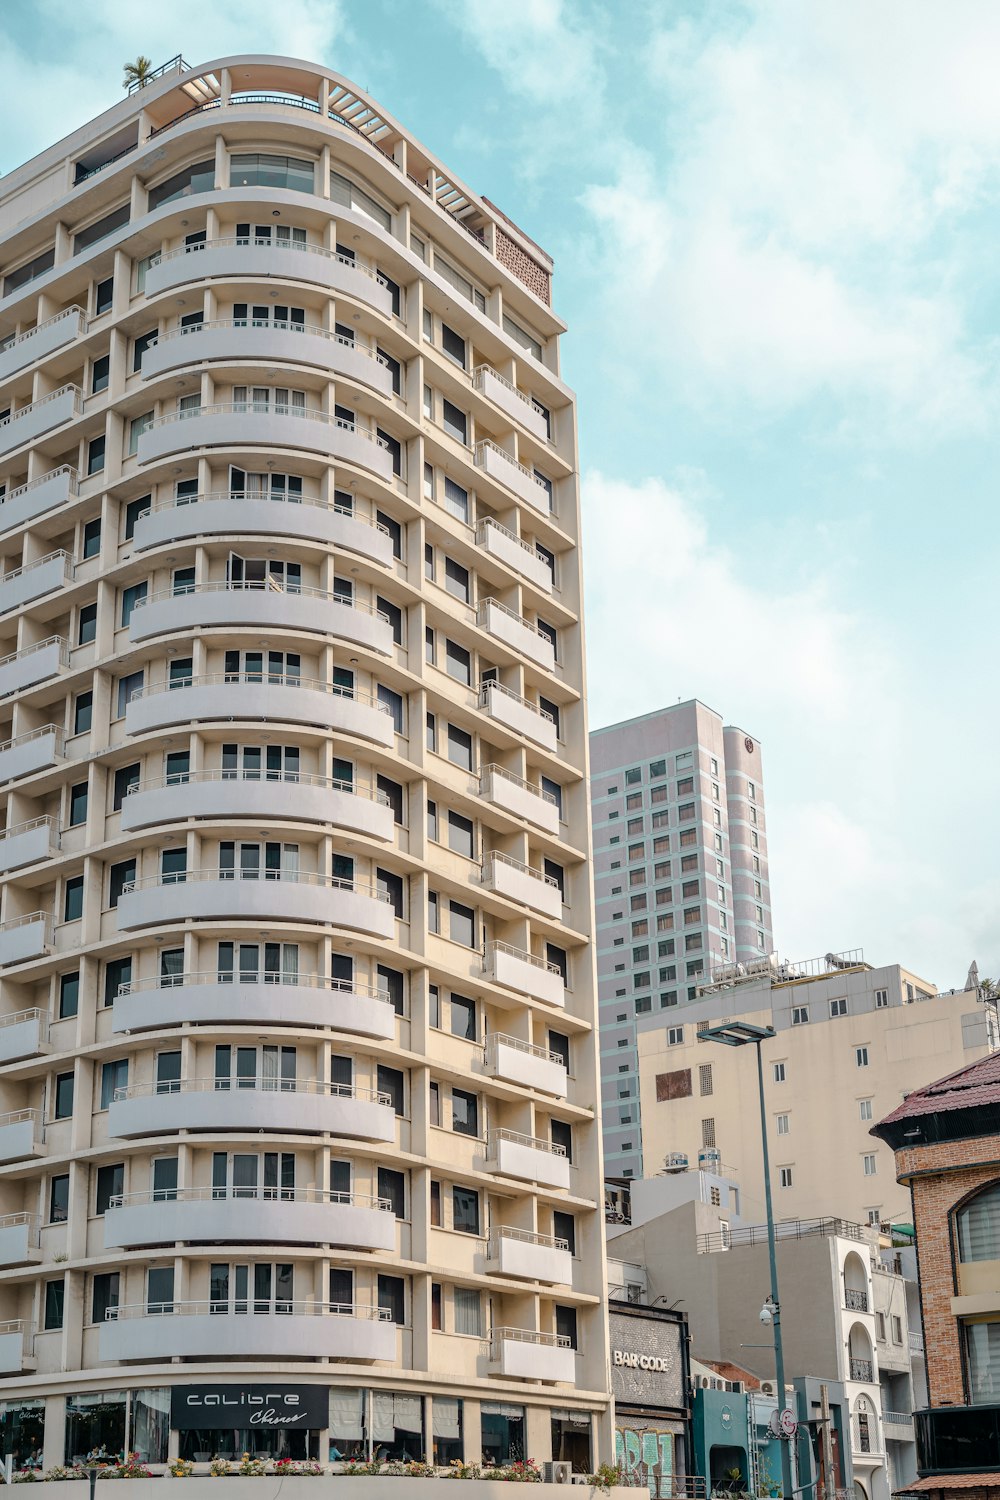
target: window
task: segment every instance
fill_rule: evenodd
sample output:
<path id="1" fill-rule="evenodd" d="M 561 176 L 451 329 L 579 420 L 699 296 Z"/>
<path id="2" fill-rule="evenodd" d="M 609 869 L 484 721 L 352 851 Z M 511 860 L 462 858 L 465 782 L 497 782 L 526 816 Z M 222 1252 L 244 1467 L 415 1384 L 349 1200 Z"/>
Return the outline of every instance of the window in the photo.
<path id="1" fill-rule="evenodd" d="M 403 697 L 380 683 L 377 690 L 378 702 L 388 710 L 396 732 L 400 734 L 404 733 L 403 724 Z"/>
<path id="2" fill-rule="evenodd" d="M 452 1034 L 466 1040 L 477 1041 L 477 1031 L 476 1004 L 474 1000 L 453 993 L 451 997 L 450 1010 Z"/>
<path id="3" fill-rule="evenodd" d="M 863 1156 L 863 1173 L 867 1178 L 876 1175 L 877 1171 L 877 1161 L 875 1153 L 865 1153 Z"/>
<path id="4" fill-rule="evenodd" d="M 458 943 L 470 948 L 474 948 L 476 944 L 475 933 L 475 914 L 474 910 L 452 900 L 449 904 L 449 934 L 451 941 Z"/>
<path id="5" fill-rule="evenodd" d="M 390 1312 L 391 1322 L 401 1327 L 405 1321 L 405 1278 L 380 1274 L 377 1279 L 377 1299 L 379 1308 Z"/>
<path id="6" fill-rule="evenodd" d="M 405 1219 L 405 1173 L 393 1169 L 378 1167 L 377 1190 L 378 1197 L 389 1201 L 394 1216 L 398 1219 Z"/>
<path id="7" fill-rule="evenodd" d="M 575 1254 L 575 1217 L 571 1214 L 559 1211 L 553 1211 L 553 1235 L 557 1238 L 565 1240 L 571 1254 Z"/>
<path id="8" fill-rule="evenodd" d="M 859 1100 L 859 1116 L 862 1121 L 871 1121 L 873 1118 L 873 1102 L 871 1098 Z"/>
<path id="9" fill-rule="evenodd" d="M 86 472 L 89 477 L 103 471 L 105 466 L 106 437 L 102 435 L 93 439 L 88 443 Z"/>
<path id="10" fill-rule="evenodd" d="M 144 688 L 144 671 L 140 670 L 117 678 L 116 717 L 121 718 L 125 716 L 126 709 L 128 702 Z M 188 672 L 190 675 L 190 661 L 188 661 Z"/>
<path id="11" fill-rule="evenodd" d="M 136 877 L 136 862 L 134 858 L 111 864 L 109 876 L 109 893 L 108 904 L 110 909 L 116 909 L 126 886 L 135 881 Z M 183 850 L 167 851 L 176 855 L 187 853 Z"/>
<path id="12" fill-rule="evenodd" d="M 69 1174 L 61 1174 L 52 1178 L 50 1183 L 48 1223 L 64 1223 L 68 1221 L 69 1198 Z"/>
<path id="13" fill-rule="evenodd" d="M 875 1009 L 887 1008 L 889 1003 L 888 992 L 886 989 L 876 989 L 874 993 L 875 1001 Z"/>
<path id="14" fill-rule="evenodd" d="M 404 1072 L 379 1064 L 377 1070 L 377 1078 L 376 1083 L 377 1091 L 389 1095 L 396 1117 L 402 1117 L 404 1113 Z"/>
<path id="15" fill-rule="evenodd" d="M 144 581 L 125 588 L 121 592 L 122 607 L 121 612 L 121 626 L 125 627 L 129 625 L 132 614 L 137 604 L 146 601 L 148 590 L 148 582 Z M 180 592 L 175 586 L 174 593 Z"/>
<path id="16" fill-rule="evenodd" d="M 995 1182 L 985 1188 L 969 1201 L 955 1216 L 960 1260 L 966 1262 L 1000 1260 L 1000 1182 Z"/>
<path id="17" fill-rule="evenodd" d="M 94 1274 L 93 1278 L 92 1299 L 92 1320 L 94 1324 L 101 1324 L 106 1320 L 108 1312 L 118 1308 L 120 1292 L 120 1272 Z"/>
<path id="18" fill-rule="evenodd" d="M 478 1096 L 464 1090 L 452 1088 L 452 1131 L 476 1138 L 479 1134 L 478 1121 Z"/>
<path id="19" fill-rule="evenodd" d="M 120 811 L 125 798 L 134 786 L 138 786 L 141 772 L 141 763 L 134 763 L 117 769 L 114 776 L 112 811 Z"/>
<path id="20" fill-rule="evenodd" d="M 838 997 L 830 1000 L 829 1005 L 831 1018 L 843 1016 L 848 1013 L 848 1003 L 846 997 Z"/>
<path id="21" fill-rule="evenodd" d="M 60 1280 L 47 1282 L 45 1288 L 44 1317 L 44 1329 L 49 1331 L 63 1328 L 64 1302 L 64 1281 Z"/>
<path id="22" fill-rule="evenodd" d="M 73 1112 L 74 1092 L 74 1074 L 70 1072 L 57 1074 L 55 1080 L 53 1118 L 58 1120 L 71 1117 Z"/>
<path id="23" fill-rule="evenodd" d="M 471 820 L 456 812 L 450 810 L 448 814 L 448 845 L 451 850 L 470 859 L 474 858 L 474 824 Z"/>
<path id="24" fill-rule="evenodd" d="M 111 1199 L 121 1196 L 124 1190 L 124 1162 L 110 1165 L 101 1166 L 97 1169 L 96 1184 L 96 1197 L 95 1212 L 97 1216 L 103 1216 L 111 1205 Z"/>
<path id="25" fill-rule="evenodd" d="M 70 789 L 69 814 L 69 826 L 76 826 L 86 822 L 88 805 L 88 782 L 84 782 L 73 785 Z"/>
<path id="26" fill-rule="evenodd" d="M 80 607 L 78 614 L 78 644 L 83 645 L 94 641 L 96 637 L 97 619 L 97 604 L 94 602 Z"/>
<path id="27" fill-rule="evenodd" d="M 139 437 L 152 426 L 154 419 L 154 412 L 150 411 L 130 420 L 129 426 L 128 447 L 127 451 L 131 457 L 137 453 Z"/>
<path id="28" fill-rule="evenodd" d="M 74 1017 L 78 1014 L 80 985 L 80 976 L 78 970 L 71 973 L 60 975 L 59 985 L 58 1019 Z"/>
<path id="29" fill-rule="evenodd" d="M 793 1185 L 793 1170 L 791 1166 L 781 1166 L 779 1169 L 779 1186 L 782 1188 L 791 1188 Z"/>
<path id="30" fill-rule="evenodd" d="M 471 735 L 449 723 L 447 736 L 448 742 L 448 759 L 453 763 L 468 771 L 472 771 L 472 758 L 473 744 Z"/>
<path id="31" fill-rule="evenodd" d="M 312 162 L 287 156 L 265 153 L 233 154 L 230 165 L 230 187 L 241 187 L 245 186 L 288 189 L 312 194 L 314 190 L 314 167 Z"/>
<path id="32" fill-rule="evenodd" d="M 555 1309 L 555 1318 L 556 1332 L 560 1337 L 568 1340 L 570 1349 L 578 1349 L 577 1311 L 575 1307 L 564 1306 L 556 1304 Z"/>
<path id="33" fill-rule="evenodd" d="M 442 401 L 442 424 L 445 432 L 465 446 L 467 440 L 467 418 L 465 413 L 445 397 Z"/>
<path id="34" fill-rule="evenodd" d="M 213 190 L 215 183 L 215 164 L 213 159 L 190 165 L 149 190 L 148 205 L 150 211 L 180 198 Z"/>
<path id="35" fill-rule="evenodd" d="M 471 686 L 472 677 L 471 662 L 471 653 L 465 648 L 449 639 L 446 639 L 446 670 L 454 679 Z"/>
<path id="36" fill-rule="evenodd" d="M 84 883 L 82 875 L 65 880 L 64 895 L 63 918 L 64 922 L 80 920 L 82 916 Z"/>
<path id="37" fill-rule="evenodd" d="M 550 1137 L 553 1147 L 562 1147 L 562 1152 L 568 1161 L 573 1162 L 572 1126 L 567 1122 L 553 1119 L 550 1122 Z"/>
<path id="38" fill-rule="evenodd" d="M 902 1323 L 901 1318 L 897 1315 L 893 1314 L 891 1317 L 892 1339 L 893 1343 L 898 1344 L 902 1344 Z"/>
<path id="39" fill-rule="evenodd" d="M 857 1067 L 862 1068 L 869 1066 L 869 1049 L 866 1045 L 856 1047 L 856 1063 Z"/>
<path id="40" fill-rule="evenodd" d="M 127 1088 L 128 1080 L 128 1059 L 118 1059 L 103 1063 L 101 1076 L 100 1109 L 108 1109 L 117 1092 Z"/>
<path id="41" fill-rule="evenodd" d="M 99 517 L 84 523 L 82 554 L 84 559 L 90 558 L 99 554 L 101 542 L 101 521 Z"/>
<path id="42" fill-rule="evenodd" d="M 713 1081 L 712 1064 L 704 1064 L 699 1066 L 699 1078 L 700 1094 L 703 1096 L 708 1096 L 713 1094 Z"/>
<path id="43" fill-rule="evenodd" d="M 458 1232 L 472 1234 L 478 1236 L 480 1232 L 479 1194 L 475 1190 L 455 1185 L 452 1192 L 453 1229 Z"/>
<path id="44" fill-rule="evenodd" d="M 93 691 L 87 691 L 77 695 L 74 702 L 74 735 L 89 731 L 92 725 L 93 699 Z"/>
<path id="45" fill-rule="evenodd" d="M 789 1115 L 786 1113 L 776 1115 L 776 1135 L 787 1135 L 789 1132 Z"/>
<path id="46" fill-rule="evenodd" d="M 781 1083 L 786 1081 L 786 1062 L 778 1062 L 773 1064 L 772 1070 L 773 1080 L 776 1083 Z"/>
<path id="47" fill-rule="evenodd" d="M 809 1020 L 808 1007 L 802 1006 L 792 1008 L 792 1025 L 796 1025 L 807 1024 Z"/>
<path id="48" fill-rule="evenodd" d="M 441 346 L 444 353 L 462 368 L 466 368 L 466 340 L 442 321 L 441 328 Z"/>
<path id="49" fill-rule="evenodd" d="M 469 505 L 468 492 L 453 480 L 446 476 L 444 484 L 444 508 L 457 519 L 469 523 Z"/>
<path id="50" fill-rule="evenodd" d="M 666 1042 L 668 1046 L 674 1046 L 683 1044 L 684 1034 L 684 1030 L 683 1026 L 669 1027 L 667 1030 Z"/>

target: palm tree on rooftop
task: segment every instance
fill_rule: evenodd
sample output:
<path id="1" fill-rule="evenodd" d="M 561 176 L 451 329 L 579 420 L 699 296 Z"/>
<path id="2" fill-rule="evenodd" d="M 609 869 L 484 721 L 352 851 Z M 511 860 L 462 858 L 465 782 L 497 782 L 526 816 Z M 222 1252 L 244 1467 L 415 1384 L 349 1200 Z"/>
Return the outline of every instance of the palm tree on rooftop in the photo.
<path id="1" fill-rule="evenodd" d="M 140 54 L 134 62 L 127 63 L 124 67 L 123 88 L 143 87 L 151 81 L 153 69 L 151 59 Z"/>

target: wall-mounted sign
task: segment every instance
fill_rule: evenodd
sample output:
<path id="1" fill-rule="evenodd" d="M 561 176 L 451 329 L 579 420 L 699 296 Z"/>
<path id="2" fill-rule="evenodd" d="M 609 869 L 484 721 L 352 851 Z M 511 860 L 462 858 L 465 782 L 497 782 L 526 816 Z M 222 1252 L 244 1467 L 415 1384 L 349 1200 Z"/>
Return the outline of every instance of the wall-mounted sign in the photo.
<path id="1" fill-rule="evenodd" d="M 613 1349 L 613 1363 L 615 1367 L 637 1369 L 656 1372 L 667 1372 L 671 1367 L 671 1363 L 667 1358 L 651 1355 L 640 1354 L 633 1351 Z"/>
<path id="2" fill-rule="evenodd" d="M 667 1411 L 684 1409 L 688 1403 L 684 1381 L 683 1329 L 676 1319 L 638 1311 L 626 1313 L 612 1303 L 609 1313 L 611 1352 L 611 1383 L 616 1401 L 627 1408 Z"/>
<path id="3" fill-rule="evenodd" d="M 174 1386 L 171 1392 L 171 1426 L 179 1430 L 241 1429 L 256 1427 L 296 1429 L 323 1429 L 329 1425 L 329 1392 L 326 1386 L 270 1384 L 251 1385 L 213 1384 Z"/>

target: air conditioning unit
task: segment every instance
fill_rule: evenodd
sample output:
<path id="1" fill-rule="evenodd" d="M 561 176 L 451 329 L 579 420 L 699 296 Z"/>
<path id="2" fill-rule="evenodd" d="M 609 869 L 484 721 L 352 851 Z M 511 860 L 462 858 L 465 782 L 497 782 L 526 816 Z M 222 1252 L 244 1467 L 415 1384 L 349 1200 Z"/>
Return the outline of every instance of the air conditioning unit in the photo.
<path id="1" fill-rule="evenodd" d="M 573 1478 L 571 1462 L 562 1461 L 546 1461 L 543 1465 L 543 1483 L 569 1484 Z"/>
<path id="2" fill-rule="evenodd" d="M 760 1387 L 761 1395 L 774 1395 L 775 1389 L 774 1383 L 770 1381 L 762 1381 Z"/>

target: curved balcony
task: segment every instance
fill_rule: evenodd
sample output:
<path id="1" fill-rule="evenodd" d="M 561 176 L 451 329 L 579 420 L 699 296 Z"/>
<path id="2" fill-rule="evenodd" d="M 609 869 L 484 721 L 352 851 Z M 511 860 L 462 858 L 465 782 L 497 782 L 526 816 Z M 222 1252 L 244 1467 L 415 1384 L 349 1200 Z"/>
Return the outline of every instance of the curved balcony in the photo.
<path id="1" fill-rule="evenodd" d="M 31 329 L 9 340 L 0 351 L 0 381 L 5 381 L 15 374 L 71 343 L 85 332 L 87 319 L 83 309 L 74 305 L 46 319 Z"/>
<path id="2" fill-rule="evenodd" d="M 373 433 L 322 411 L 268 403 L 241 402 L 200 407 L 191 411 L 170 413 L 153 421 L 139 437 L 137 455 L 140 465 L 203 448 L 226 447 L 264 447 L 297 449 L 365 468 L 387 483 L 392 480 L 392 457 L 386 444 Z"/>
<path id="3" fill-rule="evenodd" d="M 305 1189 L 227 1188 L 208 1187 L 132 1194 L 113 1199 L 104 1219 L 105 1249 L 201 1241 L 325 1245 L 373 1250 L 394 1250 L 396 1242 L 395 1218 L 388 1200 L 344 1193 L 323 1192 Z"/>
<path id="4" fill-rule="evenodd" d="M 253 279 L 269 277 L 306 282 L 336 292 L 341 292 L 389 316 L 392 311 L 392 298 L 383 276 L 338 253 L 316 245 L 305 245 L 246 237 L 213 239 L 195 247 L 184 247 L 162 254 L 153 261 L 146 273 L 145 295 L 152 297 L 163 291 L 192 282 L 227 276 Z"/>
<path id="5" fill-rule="evenodd" d="M 387 795 L 369 784 L 347 782 L 308 774 L 212 770 L 144 781 L 131 788 L 121 807 L 121 828 L 125 831 L 191 818 L 219 818 L 246 817 L 322 823 L 387 842 L 393 841 L 394 815 Z M 3 842 L 0 838 L 0 870 L 3 866 Z"/>
<path id="6" fill-rule="evenodd" d="M 375 1307 L 279 1302 L 260 1312 L 252 1299 L 247 1302 L 174 1302 L 169 1304 L 129 1305 L 112 1310 L 99 1332 L 99 1360 L 110 1364 L 178 1358 L 295 1358 L 327 1361 L 333 1359 L 363 1362 L 396 1360 L 397 1333 L 388 1311 Z"/>
<path id="7" fill-rule="evenodd" d="M 387 896 L 374 887 L 336 877 L 305 871 L 244 871 L 237 869 L 208 868 L 188 871 L 173 877 L 154 876 L 127 884 L 118 902 L 118 923 L 121 931 L 191 920 L 222 919 L 280 921 L 329 925 L 383 938 L 395 935 L 395 916 Z"/>
<path id="8" fill-rule="evenodd" d="M 9 492 L 0 499 L 0 535 L 24 523 L 29 522 L 66 503 L 77 494 L 78 472 L 69 465 L 63 465 Z"/>
<path id="9" fill-rule="evenodd" d="M 276 320 L 227 319 L 210 321 L 161 334 L 143 355 L 142 374 L 146 381 L 194 363 L 228 361 L 239 363 L 257 358 L 278 364 L 304 364 L 366 385 L 386 396 L 392 393 L 392 373 L 384 358 L 351 338 L 317 327 Z"/>
<path id="10" fill-rule="evenodd" d="M 329 1028 L 352 1034 L 389 1040 L 395 1037 L 395 1013 L 386 992 L 358 981 L 327 980 L 321 976 L 278 974 L 257 982 L 246 976 L 213 972 L 185 974 L 123 985 L 114 1000 L 112 1030 L 121 1033 L 177 1026 L 187 1023 L 241 1023 L 265 1026 L 286 1025 Z"/>
<path id="11" fill-rule="evenodd" d="M 392 1142 L 395 1137 L 395 1118 L 390 1096 L 370 1089 L 315 1080 L 293 1080 L 252 1078 L 198 1078 L 174 1082 L 141 1084 L 117 1091 L 109 1106 L 108 1136 L 124 1139 L 190 1130 L 223 1131 L 259 1131 L 283 1134 L 324 1134 L 371 1141 Z"/>
<path id="12" fill-rule="evenodd" d="M 337 505 L 309 498 L 296 501 L 244 492 L 219 492 L 163 502 L 142 513 L 136 522 L 133 543 L 137 551 L 204 535 L 287 536 L 317 542 L 335 549 L 350 551 L 387 568 L 392 564 L 392 540 L 385 526 Z"/>
<path id="13" fill-rule="evenodd" d="M 219 673 L 193 676 L 173 685 L 162 683 L 138 690 L 126 705 L 126 729 L 130 736 L 190 722 L 267 720 L 279 724 L 300 724 L 347 734 L 390 749 L 395 743 L 395 730 L 390 710 L 376 699 L 319 681 L 278 674 Z"/>
<path id="14" fill-rule="evenodd" d="M 374 607 L 328 591 L 306 587 L 294 591 L 256 582 L 210 582 L 179 592 L 168 590 L 157 592 L 136 603 L 129 623 L 130 641 L 139 642 L 167 632 L 227 626 L 248 626 L 270 630 L 296 630 L 328 635 L 388 657 L 393 653 L 392 627 L 388 617 Z"/>

